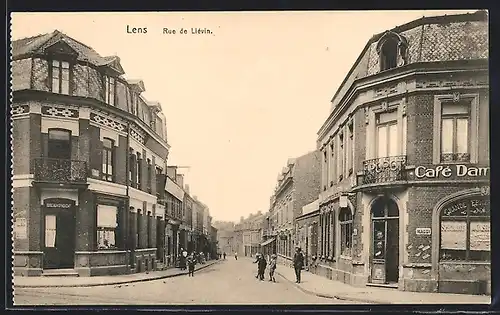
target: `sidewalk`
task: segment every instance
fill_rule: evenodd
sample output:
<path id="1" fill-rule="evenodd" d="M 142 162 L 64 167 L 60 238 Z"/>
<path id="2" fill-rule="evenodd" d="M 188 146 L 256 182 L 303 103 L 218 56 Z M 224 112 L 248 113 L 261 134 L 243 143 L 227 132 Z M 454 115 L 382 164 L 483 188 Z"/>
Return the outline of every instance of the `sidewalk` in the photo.
<path id="1" fill-rule="evenodd" d="M 30 277 L 14 276 L 13 282 L 15 288 L 32 288 L 55 287 L 85 287 L 122 284 L 147 281 L 173 277 L 183 275 L 187 275 L 187 270 L 181 270 L 178 268 L 171 268 L 163 271 L 155 271 L 147 273 L 137 273 L 125 275 L 107 276 L 79 277 L 48 277 L 44 276 L 36 277 Z M 222 260 L 213 260 L 201 265 L 197 264 L 195 268 L 195 271 L 206 268 L 221 261 Z"/>
<path id="2" fill-rule="evenodd" d="M 275 272 L 292 283 L 304 292 L 322 297 L 361 302 L 373 304 L 491 304 L 491 297 L 482 295 L 472 295 L 441 293 L 416 292 L 400 291 L 395 289 L 372 287 L 356 287 L 337 281 L 330 280 L 306 271 L 302 271 L 301 276 L 302 280 L 300 284 L 295 284 L 295 273 L 293 269 L 279 264 Z"/>

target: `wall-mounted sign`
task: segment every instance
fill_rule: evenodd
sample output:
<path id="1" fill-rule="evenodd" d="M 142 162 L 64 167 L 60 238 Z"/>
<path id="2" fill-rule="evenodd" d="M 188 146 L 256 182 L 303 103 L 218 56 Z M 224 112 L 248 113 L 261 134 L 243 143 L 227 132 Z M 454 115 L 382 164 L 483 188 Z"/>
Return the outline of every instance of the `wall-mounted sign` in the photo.
<path id="1" fill-rule="evenodd" d="M 17 239 L 27 239 L 27 222 L 26 218 L 16 218 L 14 221 L 14 229 L 13 227 L 14 233 L 14 237 Z"/>
<path id="2" fill-rule="evenodd" d="M 431 228 L 416 228 L 416 235 L 431 235 Z"/>
<path id="3" fill-rule="evenodd" d="M 466 250 L 467 229 L 465 221 L 441 221 L 441 249 Z"/>
<path id="4" fill-rule="evenodd" d="M 481 167 L 473 165 L 458 164 L 456 165 L 430 165 L 426 166 L 422 165 L 415 168 L 413 174 L 416 179 L 467 179 L 465 178 L 485 179 L 489 178 L 490 168 L 489 166 Z"/>
<path id="5" fill-rule="evenodd" d="M 470 222 L 470 250 L 483 251 L 490 251 L 490 222 Z"/>
<path id="6" fill-rule="evenodd" d="M 348 207 L 348 199 L 346 195 L 341 195 L 339 198 L 339 206 L 340 208 L 344 208 Z"/>
<path id="7" fill-rule="evenodd" d="M 71 203 L 57 203 L 49 202 L 44 205 L 48 208 L 60 208 L 67 209 L 72 207 L 74 205 Z"/>

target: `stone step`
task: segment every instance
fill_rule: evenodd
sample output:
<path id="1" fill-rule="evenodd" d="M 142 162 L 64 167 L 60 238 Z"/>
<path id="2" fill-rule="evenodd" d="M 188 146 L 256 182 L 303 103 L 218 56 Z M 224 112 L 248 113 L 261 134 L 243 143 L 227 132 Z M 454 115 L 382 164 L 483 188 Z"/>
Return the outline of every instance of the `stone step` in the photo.
<path id="1" fill-rule="evenodd" d="M 366 283 L 366 286 L 373 287 L 378 287 L 389 288 L 396 289 L 398 288 L 398 284 L 396 283 Z"/>
<path id="2" fill-rule="evenodd" d="M 73 269 L 46 269 L 44 270 L 43 271 L 42 276 L 49 277 L 53 276 L 56 277 L 66 276 L 71 277 L 77 277 L 80 275 Z"/>

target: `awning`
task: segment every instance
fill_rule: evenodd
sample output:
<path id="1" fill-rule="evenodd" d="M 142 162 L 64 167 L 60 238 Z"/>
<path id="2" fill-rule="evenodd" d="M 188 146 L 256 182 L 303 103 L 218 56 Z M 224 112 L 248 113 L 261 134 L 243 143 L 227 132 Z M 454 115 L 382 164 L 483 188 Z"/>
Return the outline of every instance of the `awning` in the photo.
<path id="1" fill-rule="evenodd" d="M 261 243 L 261 246 L 265 246 L 273 242 L 274 240 L 275 242 L 275 238 L 272 238 L 265 241 L 266 242 Z"/>

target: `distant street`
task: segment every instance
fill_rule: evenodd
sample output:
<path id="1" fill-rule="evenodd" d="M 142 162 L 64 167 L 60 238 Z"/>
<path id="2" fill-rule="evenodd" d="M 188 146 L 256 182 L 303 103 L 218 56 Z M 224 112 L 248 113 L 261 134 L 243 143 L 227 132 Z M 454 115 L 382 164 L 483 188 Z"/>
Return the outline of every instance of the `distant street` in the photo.
<path id="1" fill-rule="evenodd" d="M 103 305 L 188 304 L 343 304 L 357 303 L 317 297 L 303 292 L 288 281 L 279 276 L 276 277 L 276 283 L 269 282 L 267 277 L 265 281 L 260 281 L 255 278 L 256 266 L 250 259 L 242 258 L 236 261 L 232 256 L 226 260 L 198 272 L 193 278 L 186 275 L 159 280 L 119 285 L 94 287 L 68 288 L 23 288 L 15 289 L 14 305 Z"/>

